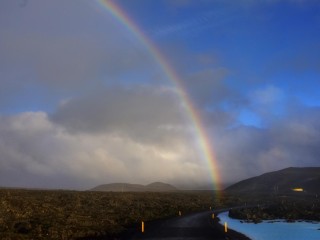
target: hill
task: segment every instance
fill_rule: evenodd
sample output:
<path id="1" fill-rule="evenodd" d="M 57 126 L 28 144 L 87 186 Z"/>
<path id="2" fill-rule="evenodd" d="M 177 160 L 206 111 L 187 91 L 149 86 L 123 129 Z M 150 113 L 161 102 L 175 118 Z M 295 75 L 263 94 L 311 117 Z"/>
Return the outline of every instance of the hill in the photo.
<path id="1" fill-rule="evenodd" d="M 278 194 L 293 193 L 295 189 L 309 194 L 320 193 L 320 167 L 315 167 L 297 168 L 291 167 L 285 169 L 273 172 L 266 173 L 262 175 L 254 177 L 244 180 L 232 185 L 225 189 L 226 192 L 239 193 L 267 193 Z"/>
<path id="2" fill-rule="evenodd" d="M 91 191 L 98 191 L 119 192 L 170 192 L 177 191 L 179 190 L 175 187 L 169 184 L 160 182 L 156 182 L 146 185 L 135 184 L 123 183 L 116 183 L 106 184 L 100 185 L 92 189 L 89 190 Z"/>

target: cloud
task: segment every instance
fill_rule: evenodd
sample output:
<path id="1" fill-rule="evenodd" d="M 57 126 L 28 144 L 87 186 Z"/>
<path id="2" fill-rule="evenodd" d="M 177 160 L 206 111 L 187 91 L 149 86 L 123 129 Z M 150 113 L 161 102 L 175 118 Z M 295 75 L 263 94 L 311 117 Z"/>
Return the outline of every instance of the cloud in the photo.
<path id="1" fill-rule="evenodd" d="M 282 100 L 283 96 L 283 92 L 278 88 L 274 86 L 268 86 L 263 89 L 259 89 L 254 91 L 252 94 L 252 102 L 256 103 L 260 105 L 273 105 L 277 103 Z"/>
<path id="2" fill-rule="evenodd" d="M 197 183 L 205 181 L 201 176 L 207 171 L 203 165 L 199 164 L 196 153 L 189 147 L 190 143 L 185 139 L 179 138 L 169 146 L 160 146 L 154 142 L 142 143 L 131 137 L 111 132 L 107 132 L 100 134 L 88 133 L 74 134 L 67 131 L 62 127 L 50 121 L 46 113 L 42 112 L 28 112 L 9 117 L 0 117 L 0 142 L 1 156 L 0 160 L 1 170 L 1 184 L 6 186 L 79 188 L 84 189 L 98 184 L 112 182 L 130 182 L 143 183 L 162 180 L 174 183 L 193 182 Z M 174 138 L 178 134 L 173 131 L 170 137 Z"/>
<path id="3" fill-rule="evenodd" d="M 216 151 L 221 171 L 224 175 L 225 181 L 234 181 L 258 175 L 266 172 L 294 166 L 298 167 L 309 166 L 319 166 L 320 164 L 318 157 L 320 153 L 319 147 L 320 141 L 320 125 L 317 120 L 320 116 L 320 108 L 294 108 L 291 113 L 284 118 L 280 120 L 272 122 L 272 124 L 265 128 L 260 128 L 240 126 L 229 130 L 219 132 L 215 134 L 214 141 L 217 144 L 213 147 Z"/>
<path id="4" fill-rule="evenodd" d="M 228 70 L 223 68 L 219 68 L 215 69 L 206 69 L 189 75 L 189 77 L 185 79 L 184 83 L 186 87 L 189 94 L 202 106 L 214 105 L 227 99 L 232 95 L 232 90 L 226 85 L 225 79 L 228 74 Z"/>
<path id="5" fill-rule="evenodd" d="M 167 25 L 160 26 L 156 28 L 151 33 L 157 38 L 171 37 L 175 35 L 180 35 L 194 38 L 203 33 L 211 29 L 215 29 L 218 27 L 222 27 L 232 21 L 233 21 L 237 14 L 233 9 L 232 13 L 227 15 L 224 11 L 220 11 L 213 7 L 209 5 L 208 9 L 203 10 L 201 13 L 196 16 L 189 17 L 189 18 L 167 24 Z M 191 4 L 189 5 L 184 5 L 189 7 L 193 5 Z M 176 5 L 173 7 L 176 8 Z"/>
<path id="6" fill-rule="evenodd" d="M 122 133 L 107 128 L 103 130 L 93 129 L 81 129 L 76 132 L 69 131 L 70 127 L 52 122 L 45 112 L 26 112 L 12 116 L 1 116 L 0 121 L 0 148 L 1 154 L 0 163 L 1 167 L 0 176 L 1 183 L 6 186 L 72 188 L 85 189 L 101 183 L 116 182 L 125 182 L 146 183 L 154 181 L 165 181 L 182 186 L 192 187 L 210 182 L 207 164 L 200 159 L 198 150 L 189 146 L 196 146 L 195 141 L 190 133 L 184 128 L 179 128 L 173 124 L 161 127 L 156 131 L 158 138 L 152 137 L 145 141 L 146 136 L 141 136 L 130 133 L 130 129 L 121 127 Z M 276 122 L 266 128 L 258 128 L 241 126 L 230 129 L 218 129 L 212 133 L 212 142 L 218 161 L 218 166 L 223 182 L 230 182 L 291 166 L 319 166 L 320 126 L 318 120 L 320 116 L 320 108 L 310 108 L 305 110 L 294 111 L 286 118 Z M 148 129 L 140 133 L 143 135 L 156 134 Z M 160 124 L 154 119 L 154 126 Z M 131 127 L 136 128 L 134 122 Z M 165 136 L 165 141 L 160 140 Z"/>
<path id="7" fill-rule="evenodd" d="M 203 17 L 192 18 L 179 23 L 176 23 L 159 28 L 154 31 L 154 35 L 157 37 L 162 37 L 171 34 L 187 32 L 189 32 L 209 22 L 210 18 L 206 16 L 201 16 Z"/>
<path id="8" fill-rule="evenodd" d="M 1 15 L 7 21 L 1 21 L 0 26 L 1 35 L 6 37 L 0 39 L 0 58 L 1 110 L 8 109 L 11 115 L 5 115 L 2 111 L 0 119 L 0 181 L 3 186 L 73 188 L 84 189 L 98 184 L 121 181 L 144 183 L 155 181 L 166 181 L 180 185 L 187 181 L 189 185 L 209 182 L 206 166 L 197 147 L 189 147 L 196 145 L 197 140 L 193 134 L 191 125 L 185 114 L 185 110 L 174 90 L 163 84 L 163 80 L 167 80 L 159 70 L 152 57 L 141 43 L 127 31 L 123 32 L 117 23 L 108 19 L 102 22 L 95 11 L 87 11 L 86 6 L 73 2 L 31 2 L 23 8 L 13 5 L 1 3 L 11 10 Z M 37 112 L 27 111 L 39 103 L 47 104 L 52 97 L 50 109 L 43 107 Z M 145 82 L 151 83 L 157 81 L 155 86 L 145 87 Z"/>
<path id="9" fill-rule="evenodd" d="M 0 61 L 2 64 L 2 72 L 13 73 L 14 69 L 24 72 L 25 81 L 26 80 L 40 84 L 48 84 L 52 87 L 74 88 L 76 85 L 93 84 L 92 80 L 96 80 L 100 76 L 104 74 L 107 78 L 112 79 L 125 71 L 128 74 L 149 67 L 152 69 L 153 60 L 143 47 L 138 45 L 134 48 L 126 43 L 126 39 L 122 39 L 118 37 L 109 37 L 106 40 L 104 36 L 90 36 L 76 35 L 43 36 L 44 32 L 36 33 L 29 33 L 23 36 L 8 32 L 4 32 L 5 37 L 1 50 L 2 55 Z"/>
<path id="10" fill-rule="evenodd" d="M 81 4 L 74 1 L 30 1 L 23 8 L 10 1 L 0 2 L 0 105 L 0 180 L 2 185 L 13 186 L 78 188 L 85 189 L 101 183 L 116 182 L 148 183 L 154 181 L 166 181 L 174 184 L 196 186 L 210 182 L 209 170 L 198 145 L 199 136 L 194 135 L 194 127 L 179 96 L 166 75 L 142 43 L 110 15 L 96 11 L 85 1 Z M 265 12 L 263 6 L 270 3 L 258 4 L 254 1 L 240 1 L 236 3 L 215 2 L 203 0 L 207 4 L 199 6 L 199 1 L 168 1 L 169 6 L 180 6 L 185 16 L 177 16 L 178 21 L 169 23 L 173 18 L 157 21 L 162 25 L 154 31 L 156 35 L 168 37 L 155 39 L 157 46 L 167 59 L 167 63 L 180 75 L 180 85 L 191 100 L 215 151 L 220 173 L 224 182 L 236 181 L 265 172 L 291 166 L 319 166 L 319 109 L 303 106 L 294 95 L 304 93 L 316 96 L 317 78 L 302 73 L 319 71 L 318 53 L 319 45 L 315 44 L 297 49 L 290 55 L 290 46 L 282 51 L 276 51 L 280 58 L 269 57 L 275 65 L 263 79 L 252 79 L 252 75 L 261 75 L 269 66 L 263 55 L 269 48 L 257 54 L 263 70 L 254 64 L 249 67 L 243 58 L 252 55 L 240 44 L 247 39 L 237 35 L 243 30 L 259 46 L 259 40 L 251 37 L 252 28 L 235 28 L 237 19 L 242 27 L 258 16 L 269 22 L 270 11 Z M 263 123 L 260 128 L 244 126 L 240 119 L 243 112 L 255 117 Z M 288 75 L 277 83 L 283 71 L 303 74 L 303 80 L 293 83 Z M 190 16 L 188 10 L 198 7 L 195 15 Z M 226 46 L 229 37 L 235 40 L 234 44 Z M 180 37 L 184 34 L 190 34 L 193 39 Z M 211 31 L 202 31 L 211 27 L 220 27 Z M 147 31 L 156 27 L 148 24 L 149 29 L 141 29 Z M 255 9 L 253 16 L 246 14 Z M 210 12 L 212 6 L 218 7 Z"/>
<path id="11" fill-rule="evenodd" d="M 287 96 L 282 89 L 279 88 L 272 85 L 268 85 L 255 90 L 249 93 L 249 99 L 250 105 L 248 105 L 249 110 L 250 109 L 265 122 L 267 122 L 275 117 L 278 117 L 286 115 L 286 112 L 289 106 L 289 99 L 293 97 Z"/>
<path id="12" fill-rule="evenodd" d="M 183 128 L 187 126 L 185 111 L 174 89 L 159 86 L 155 87 L 142 86 L 133 86 L 129 87 L 121 86 L 108 87 L 102 88 L 90 94 L 67 100 L 60 105 L 56 112 L 52 114 L 50 118 L 52 121 L 65 127 L 66 131 L 77 133 L 98 133 L 113 132 L 120 134 L 128 135 L 137 141 L 148 142 L 156 141 L 171 144 L 171 135 L 166 134 L 168 128 L 176 129 Z"/>
<path id="13" fill-rule="evenodd" d="M 19 8 L 16 4 L 2 3 L 1 7 L 8 8 L 8 11 L 3 13 L 0 23 L 0 33 L 2 37 L 0 41 L 0 76 L 1 90 L 0 105 L 17 104 L 15 99 L 28 95 L 23 99 L 27 102 L 45 92 L 45 97 L 50 96 L 56 101 L 62 97 L 78 95 L 99 87 L 103 84 L 112 84 L 127 81 L 129 78 L 131 82 L 159 81 L 159 70 L 151 55 L 139 41 L 128 32 L 121 29 L 118 22 L 104 19 L 104 15 L 96 13 L 88 3 L 77 4 L 74 0 L 67 3 L 63 1 L 47 2 L 32 1 L 24 8 Z M 29 97 L 31 90 L 34 97 Z"/>

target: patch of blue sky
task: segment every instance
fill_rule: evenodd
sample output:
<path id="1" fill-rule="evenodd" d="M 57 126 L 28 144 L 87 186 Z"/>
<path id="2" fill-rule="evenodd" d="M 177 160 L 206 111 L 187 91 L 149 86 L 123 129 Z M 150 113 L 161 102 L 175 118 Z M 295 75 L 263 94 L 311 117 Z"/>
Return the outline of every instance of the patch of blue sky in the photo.
<path id="1" fill-rule="evenodd" d="M 247 126 L 253 126 L 259 128 L 263 127 L 261 119 L 257 114 L 252 111 L 251 111 L 248 109 L 244 109 L 239 113 L 238 118 L 238 120 L 240 124 Z"/>
<path id="2" fill-rule="evenodd" d="M 3 102 L 0 106 L 0 114 L 9 115 L 16 114 L 24 112 L 36 112 L 41 111 L 51 113 L 55 111 L 57 106 L 64 94 L 54 94 L 49 91 L 38 85 L 29 84 L 28 86 L 24 86 L 24 88 L 20 89 L 15 96 L 6 96 Z"/>
<path id="3" fill-rule="evenodd" d="M 320 97 L 319 93 L 320 85 L 319 79 L 320 77 L 320 73 L 313 70 L 305 70 L 303 71 L 296 71 L 294 72 L 284 71 L 272 77 L 271 80 L 272 82 L 276 82 L 279 87 L 285 91 L 289 98 L 295 101 L 299 101 L 303 105 L 314 107 L 312 106 L 320 106 Z"/>

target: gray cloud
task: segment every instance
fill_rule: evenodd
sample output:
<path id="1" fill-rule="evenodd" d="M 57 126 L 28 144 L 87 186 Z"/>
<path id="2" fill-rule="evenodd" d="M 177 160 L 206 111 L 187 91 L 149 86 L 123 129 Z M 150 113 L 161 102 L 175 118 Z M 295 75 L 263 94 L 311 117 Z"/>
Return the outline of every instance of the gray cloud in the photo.
<path id="1" fill-rule="evenodd" d="M 221 57 L 213 51 L 211 51 L 204 53 L 191 53 L 183 42 L 175 43 L 177 42 L 172 42 L 163 46 L 162 51 L 165 52 L 168 57 L 168 63 L 175 69 L 178 74 L 180 83 L 187 94 L 199 110 L 229 110 L 231 109 L 222 109 L 226 106 L 230 107 L 235 111 L 239 106 L 248 105 L 248 97 L 233 85 L 237 85 L 230 81 L 230 78 L 236 78 L 235 74 L 233 70 L 223 65 Z M 242 87 L 246 86 L 249 82 L 249 80 L 241 82 Z"/>
<path id="2" fill-rule="evenodd" d="M 163 127 L 160 132 L 147 130 L 140 133 L 144 135 L 157 135 L 158 139 L 154 138 L 144 141 L 145 137 L 130 133 L 130 128 L 119 127 L 125 134 L 119 134 L 114 131 L 115 127 L 98 131 L 101 126 L 96 129 L 78 129 L 67 131 L 73 128 L 69 125 L 63 125 L 52 122 L 45 112 L 30 112 L 8 117 L 1 117 L 0 122 L 1 180 L 2 184 L 10 186 L 49 187 L 85 188 L 104 182 L 126 181 L 143 183 L 160 180 L 166 181 L 180 185 L 198 186 L 211 181 L 204 176 L 210 176 L 207 172 L 207 163 L 201 161 L 196 149 L 189 147 L 197 145 L 190 133 L 184 128 L 175 127 L 173 118 L 171 126 Z M 287 117 L 275 122 L 265 128 L 260 128 L 240 126 L 232 129 L 216 129 L 212 133 L 213 148 L 217 156 L 220 173 L 224 182 L 234 181 L 249 177 L 265 172 L 292 166 L 319 166 L 320 126 L 318 120 L 320 116 L 320 108 L 294 109 Z M 160 144 L 161 134 L 166 136 L 164 144 Z M 149 119 L 155 126 L 161 123 L 156 120 Z M 95 124 L 91 117 L 86 124 Z M 137 127 L 134 122 L 130 127 L 134 129 Z"/>
<path id="3" fill-rule="evenodd" d="M 105 13 L 105 22 L 84 0 L 81 5 L 74 1 L 29 1 L 23 8 L 10 1 L 1 1 L 0 7 L 0 108 L 6 110 L 0 114 L 0 185 L 13 186 L 77 188 L 82 189 L 103 183 L 122 181 L 145 184 L 154 181 L 166 181 L 180 185 L 198 186 L 210 183 L 210 172 L 198 146 L 198 136 L 194 135 L 193 124 L 187 115 L 185 107 L 154 59 L 135 37 L 126 31 L 121 30 L 123 26 Z M 291 166 L 319 166 L 320 126 L 318 122 L 320 110 L 304 106 L 288 91 L 265 79 L 256 81 L 245 74 L 238 76 L 230 67 L 222 65 L 223 59 L 212 50 L 196 53 L 188 49 L 186 42 L 180 41 L 162 47 L 169 64 L 178 72 L 187 95 L 191 99 L 215 150 L 221 176 L 225 182 L 238 180 L 265 172 Z M 315 50 L 313 56 L 300 54 L 290 62 L 280 60 L 279 69 L 271 69 L 272 73 L 285 69 L 291 71 L 297 68 L 301 72 L 318 69 L 317 51 L 319 45 L 304 48 L 308 52 Z M 190 22 L 186 21 L 163 30 L 167 33 L 185 31 L 209 24 L 209 16 L 200 16 Z M 239 115 L 243 109 L 250 111 L 264 121 L 261 127 L 245 126 L 239 122 Z M 315 85 L 300 81 L 291 85 L 308 93 Z M 192 7 L 199 1 L 169 1 L 184 8 Z M 39 108 L 39 112 L 28 112 L 28 107 L 49 102 L 52 106 Z M 252 0 L 244 7 L 256 7 Z M 70 9 L 76 9 L 70 19 Z"/>
<path id="4" fill-rule="evenodd" d="M 225 131 L 217 133 L 214 139 L 216 144 L 215 148 L 217 153 L 221 170 L 224 174 L 225 181 L 234 181 L 257 175 L 266 172 L 292 166 L 302 167 L 303 166 L 320 166 L 320 161 L 318 157 L 320 153 L 319 147 L 320 141 L 320 125 L 318 121 L 320 114 L 320 108 L 298 108 L 296 107 L 288 116 L 280 120 L 272 122 L 272 124 L 265 128 L 246 127 L 242 126 Z"/>
<path id="5" fill-rule="evenodd" d="M 182 138 L 169 146 L 160 146 L 151 142 L 143 144 L 127 136 L 106 132 L 102 134 L 83 133 L 73 134 L 66 131 L 58 125 L 51 122 L 46 114 L 42 112 L 33 113 L 29 112 L 10 117 L 1 117 L 0 122 L 0 144 L 1 156 L 0 160 L 1 170 L 1 184 L 10 186 L 45 187 L 51 186 L 81 188 L 81 189 L 105 182 L 124 181 L 143 183 L 160 180 L 181 184 L 186 181 L 198 183 L 204 180 L 200 177 L 207 171 L 198 159 L 195 151 L 188 147 L 192 141 Z M 171 135 L 174 139 L 177 133 L 173 131 Z"/>
<path id="6" fill-rule="evenodd" d="M 187 179 L 192 185 L 210 181 L 204 175 L 207 170 L 196 147 L 191 148 L 196 142 L 182 105 L 173 90 L 162 84 L 166 77 L 162 75 L 151 56 L 141 44 L 127 32 L 123 32 L 115 22 L 109 20 L 102 23 L 94 11 L 85 9 L 86 5 L 70 2 L 30 1 L 23 9 L 9 1 L 0 3 L 8 11 L 1 15 L 0 29 L 2 37 L 0 41 L 0 63 L 1 105 L 14 113 L 10 116 L 0 115 L 1 186 L 84 188 L 107 182 L 124 181 L 142 183 L 154 181 L 167 181 L 182 185 Z M 34 107 L 34 103 L 48 102 L 51 97 L 53 106 L 60 104 L 49 116 L 45 111 L 33 112 L 26 112 L 26 105 Z M 156 87 L 143 87 L 132 82 L 147 82 L 157 81 Z M 77 7 L 71 18 L 69 10 Z M 130 85 L 124 83 L 130 78 Z M 61 8 L 62 3 L 67 10 Z M 124 87 L 109 87 L 115 85 Z"/>
<path id="7" fill-rule="evenodd" d="M 137 141 L 165 143 L 169 145 L 177 139 L 172 137 L 170 132 L 175 129 L 177 131 L 186 127 L 186 117 L 182 106 L 174 90 L 164 87 L 133 86 L 129 87 L 117 86 L 119 87 L 102 88 L 92 94 L 81 97 L 68 100 L 61 104 L 55 113 L 51 117 L 52 121 L 65 127 L 68 131 L 76 133 L 79 132 L 92 132 L 97 134 L 108 132 L 115 132 L 118 134 L 128 135 Z"/>
<path id="8" fill-rule="evenodd" d="M 228 96 L 233 96 L 233 91 L 226 85 L 225 79 L 228 74 L 228 70 L 223 68 L 218 68 L 216 69 L 206 69 L 195 73 L 185 79 L 184 83 L 189 94 L 197 101 L 200 106 L 206 106 L 220 103 L 228 99 Z"/>
<path id="9" fill-rule="evenodd" d="M 61 1 L 31 1 L 23 9 L 10 1 L 1 2 L 0 8 L 8 9 L 1 15 L 0 28 L 1 37 L 0 42 L 0 78 L 1 90 L 0 105 L 15 104 L 15 99 L 28 94 L 31 90 L 34 96 L 39 96 L 41 91 L 46 93 L 46 97 L 50 96 L 56 100 L 62 97 L 78 95 L 96 88 L 102 84 L 112 84 L 125 81 L 129 78 L 133 81 L 160 81 L 159 70 L 152 57 L 141 43 L 128 32 L 121 29 L 116 21 L 101 21 L 105 16 L 98 12 L 94 12 L 93 6 L 84 2 L 79 4 L 74 1 L 67 2 Z M 25 102 L 29 102 L 31 98 L 25 97 Z M 144 71 L 144 77 L 138 74 Z M 141 77 L 131 77 L 137 75 Z"/>

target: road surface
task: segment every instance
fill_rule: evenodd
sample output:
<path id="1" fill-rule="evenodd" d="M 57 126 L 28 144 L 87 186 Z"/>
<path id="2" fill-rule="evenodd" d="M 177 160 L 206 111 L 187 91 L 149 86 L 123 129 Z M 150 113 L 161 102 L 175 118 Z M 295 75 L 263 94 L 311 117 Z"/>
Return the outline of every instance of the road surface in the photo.
<path id="1" fill-rule="evenodd" d="M 215 217 L 218 212 L 206 211 L 202 212 L 184 215 L 169 219 L 150 222 L 145 223 L 145 229 L 144 233 L 141 233 L 141 226 L 137 227 L 136 231 L 128 235 L 122 239 L 129 239 L 136 240 L 140 239 L 161 240 L 161 239 L 168 240 L 178 240 L 182 239 L 191 240 L 199 240 L 214 239 L 223 240 L 230 239 L 247 240 L 250 239 L 240 234 L 229 229 L 227 233 L 224 232 L 224 228 L 218 223 L 218 219 L 212 219 L 212 213 L 215 213 Z"/>

